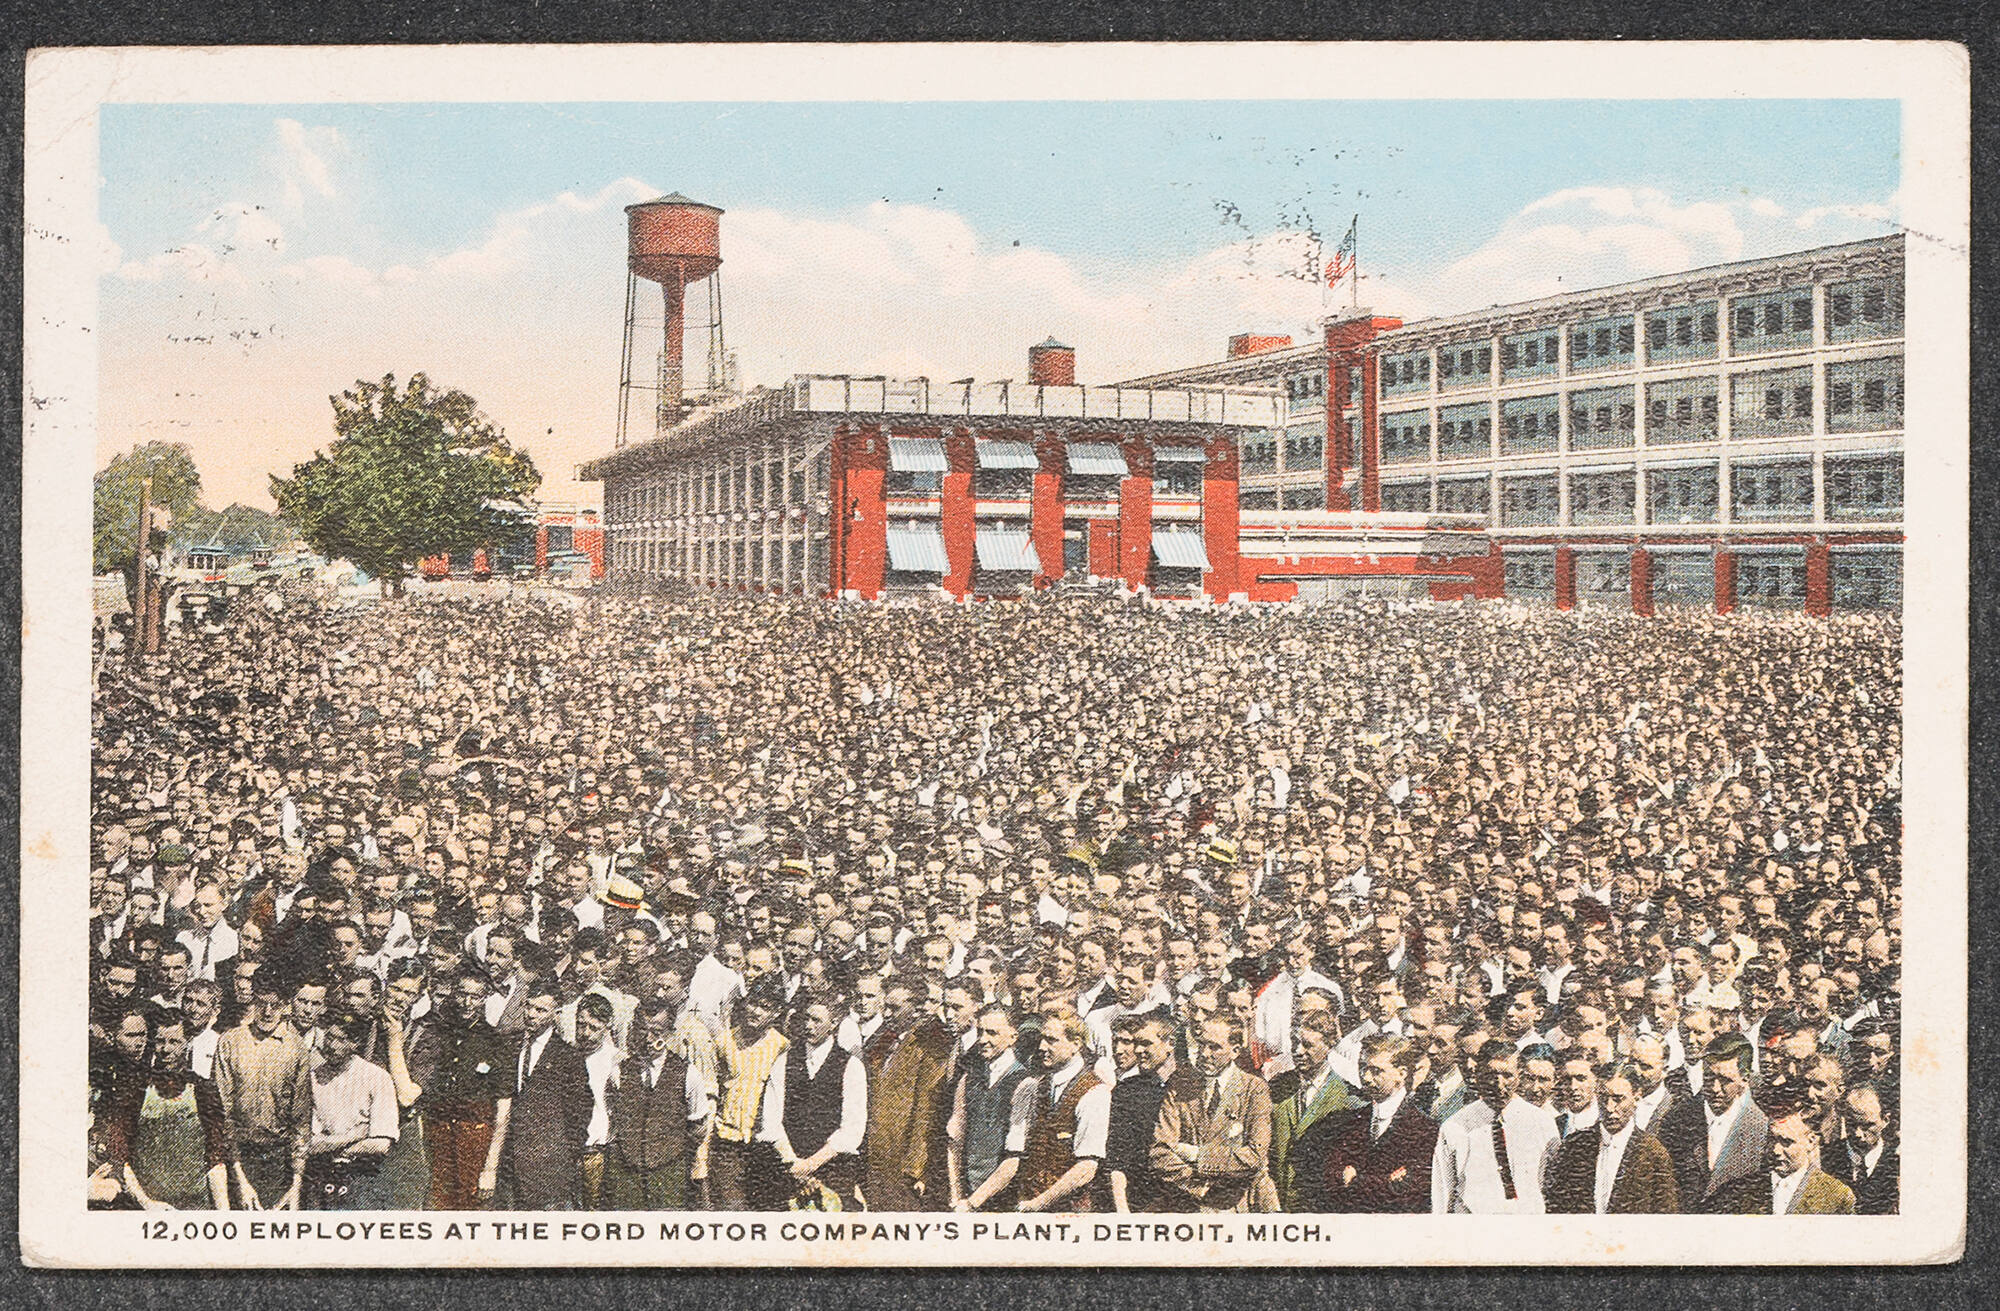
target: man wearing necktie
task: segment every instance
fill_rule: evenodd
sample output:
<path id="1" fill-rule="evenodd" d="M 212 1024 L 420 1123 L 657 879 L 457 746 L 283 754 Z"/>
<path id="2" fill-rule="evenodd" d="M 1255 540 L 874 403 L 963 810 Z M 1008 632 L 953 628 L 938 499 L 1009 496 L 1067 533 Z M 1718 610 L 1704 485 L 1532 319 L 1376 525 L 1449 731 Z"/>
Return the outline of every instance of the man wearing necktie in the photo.
<path id="1" fill-rule="evenodd" d="M 1269 1090 L 1263 1079 L 1237 1066 L 1241 1036 L 1231 1019 L 1216 1016 L 1203 1022 L 1194 1036 L 1193 1066 L 1177 1071 L 1170 1083 L 1156 1123 L 1151 1159 L 1165 1195 L 1162 1200 L 1165 1209 L 1208 1213 L 1275 1211 L 1278 1200 L 1267 1171 L 1272 1111 Z"/>
<path id="2" fill-rule="evenodd" d="M 1554 1115 L 1517 1097 L 1520 1057 L 1512 1041 L 1494 1038 L 1478 1054 L 1475 1085 L 1479 1100 L 1465 1106 L 1441 1127 L 1433 1155 L 1432 1210 L 1436 1213 L 1539 1213 L 1543 1211 L 1542 1177 L 1560 1142 Z"/>
<path id="3" fill-rule="evenodd" d="M 714 1093 L 701 1069 L 673 1050 L 678 1008 L 668 999 L 655 997 L 636 1026 L 635 1050 L 620 1066 L 608 1099 L 609 1139 L 605 1154 L 601 1207 L 607 1210 L 681 1210 L 698 1148 L 705 1137 L 714 1108 Z"/>
<path id="4" fill-rule="evenodd" d="M 585 1058 L 555 1031 L 558 1001 L 553 977 L 542 977 L 527 983 L 523 1012 L 525 1029 L 515 1057 L 515 1090 L 499 1169 L 495 1208 L 509 1210 L 574 1210 L 581 1201 L 582 1163 L 594 1103 Z"/>
<path id="5" fill-rule="evenodd" d="M 1298 1209 L 1346 1213 L 1422 1213 L 1431 1207 L 1431 1171 L 1438 1132 L 1437 1124 L 1417 1109 L 1408 1093 L 1408 1079 L 1417 1054 L 1411 1039 L 1391 1034 L 1373 1034 L 1362 1043 L 1358 1074 L 1366 1104 L 1328 1117 L 1310 1137 L 1318 1143 L 1318 1169 L 1302 1183 Z"/>
<path id="6" fill-rule="evenodd" d="M 1616 1068 L 1601 1081 L 1597 1125 L 1573 1133 L 1562 1142 L 1545 1183 L 1548 1210 L 1553 1213 L 1584 1214 L 1665 1214 L 1679 1211 L 1676 1182 L 1671 1159 L 1663 1145 L 1636 1122 L 1643 1077 L 1635 1067 L 1627 1065 Z"/>

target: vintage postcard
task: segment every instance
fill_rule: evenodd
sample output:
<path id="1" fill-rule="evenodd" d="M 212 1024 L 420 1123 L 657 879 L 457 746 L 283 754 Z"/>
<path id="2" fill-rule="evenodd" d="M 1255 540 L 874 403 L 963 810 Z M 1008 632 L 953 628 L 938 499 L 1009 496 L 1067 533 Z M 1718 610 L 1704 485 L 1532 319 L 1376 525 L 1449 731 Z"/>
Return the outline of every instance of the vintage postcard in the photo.
<path id="1" fill-rule="evenodd" d="M 1965 1232 L 1969 70 L 1958 46 L 1863 43 L 164 49 L 39 51 L 27 74 L 21 1239 L 27 1262 L 52 1267 L 772 1266 L 1917 1263 L 1955 1260 Z"/>

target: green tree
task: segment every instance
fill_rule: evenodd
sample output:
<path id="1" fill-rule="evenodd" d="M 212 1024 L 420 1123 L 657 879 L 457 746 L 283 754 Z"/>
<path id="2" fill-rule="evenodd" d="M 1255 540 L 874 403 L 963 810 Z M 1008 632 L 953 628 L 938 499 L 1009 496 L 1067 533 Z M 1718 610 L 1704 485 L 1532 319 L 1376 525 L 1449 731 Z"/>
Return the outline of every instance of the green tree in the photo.
<path id="1" fill-rule="evenodd" d="M 272 477 L 270 486 L 280 514 L 312 548 L 330 559 L 347 559 L 398 591 L 409 569 L 428 555 L 468 553 L 503 537 L 511 519 L 504 505 L 531 496 L 541 479 L 526 451 L 515 450 L 466 392 L 436 389 L 425 375 L 417 372 L 400 391 L 393 374 L 376 383 L 363 382 L 331 399 L 336 439 L 311 460 L 294 466 L 291 479 Z"/>
<path id="2" fill-rule="evenodd" d="M 136 579 L 134 550 L 144 478 L 152 477 L 151 504 L 168 508 L 175 523 L 201 516 L 201 477 L 187 445 L 176 443 L 148 442 L 113 458 L 94 480 L 93 561 L 95 572 L 123 571 L 130 591 Z M 155 546 L 164 546 L 162 530 L 155 528 Z"/>

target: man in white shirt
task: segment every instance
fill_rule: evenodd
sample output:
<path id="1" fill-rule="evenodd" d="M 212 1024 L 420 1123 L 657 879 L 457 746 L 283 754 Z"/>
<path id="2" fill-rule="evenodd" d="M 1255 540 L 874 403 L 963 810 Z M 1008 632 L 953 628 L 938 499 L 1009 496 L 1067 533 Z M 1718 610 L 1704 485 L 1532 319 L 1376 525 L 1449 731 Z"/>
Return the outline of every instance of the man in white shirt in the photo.
<path id="1" fill-rule="evenodd" d="M 1655 1035 L 1643 1034 L 1633 1040 L 1630 1062 L 1639 1081 L 1639 1093 L 1634 1121 L 1640 1129 L 1651 1131 L 1659 1117 L 1673 1103 L 1672 1089 L 1669 1083 L 1665 1044 Z"/>
<path id="2" fill-rule="evenodd" d="M 1407 1036 L 1407 1026 L 1401 1018 L 1403 995 L 1401 986 L 1392 974 L 1381 970 L 1365 981 L 1359 990 L 1361 1004 L 1368 1010 L 1368 1017 L 1347 1032 L 1333 1050 L 1331 1057 L 1334 1071 L 1351 1087 L 1358 1085 L 1361 1048 L 1367 1038 L 1378 1033 Z"/>
<path id="3" fill-rule="evenodd" d="M 1085 1064 L 1085 1025 L 1073 1014 L 1056 1008 L 1046 1016 L 1039 1041 L 1041 1063 L 1047 1072 L 1038 1079 L 1025 1080 L 1015 1089 L 1015 1102 L 1027 1102 L 1011 1117 L 1028 1121 L 1020 1154 L 1007 1156 L 997 1172 L 1003 1186 L 1012 1181 L 1021 1199 L 1017 1209 L 1024 1212 L 1080 1212 L 1090 1210 L 1090 1189 L 1104 1158 L 1109 1125 L 1112 1086 Z"/>
<path id="4" fill-rule="evenodd" d="M 1597 1096 L 1597 1078 L 1589 1056 L 1579 1052 L 1566 1056 L 1558 1070 L 1553 1105 L 1557 1113 L 1557 1129 L 1564 1138 L 1594 1128 L 1599 1121 L 1600 1113 Z"/>
<path id="5" fill-rule="evenodd" d="M 577 1049 L 585 1054 L 586 1073 L 592 1097 L 592 1109 L 587 1130 L 583 1160 L 583 1208 L 596 1210 L 601 1192 L 605 1151 L 610 1138 L 609 1093 L 617 1081 L 621 1053 L 613 1037 L 612 1005 L 609 999 L 597 994 L 587 994 L 573 1002 L 571 1012 Z"/>
<path id="6" fill-rule="evenodd" d="M 1466 1105 L 1441 1127 L 1433 1157 L 1431 1210 L 1435 1213 L 1540 1213 L 1545 1209 L 1541 1185 L 1544 1174 L 1560 1143 L 1554 1115 L 1516 1097 L 1520 1058 L 1513 1042 L 1503 1038 L 1489 1041 L 1479 1054 L 1474 1081 L 1479 1100 Z"/>
<path id="7" fill-rule="evenodd" d="M 811 997 L 799 1012 L 803 1035 L 773 1067 L 764 1090 L 757 1139 L 772 1146 L 795 1188 L 811 1197 L 822 1187 L 838 1195 L 844 1207 L 854 1206 L 854 1187 L 859 1178 L 858 1155 L 867 1124 L 867 1079 L 860 1058 L 840 1049 L 836 1037 L 839 1021 L 835 1005 L 823 997 Z"/>
<path id="8" fill-rule="evenodd" d="M 836 1040 L 844 1051 L 856 1055 L 861 1054 L 868 1041 L 880 1031 L 885 1019 L 885 992 L 881 976 L 867 974 L 856 978 L 851 1008 L 841 1021 Z"/>
<path id="9" fill-rule="evenodd" d="M 210 980 L 218 979 L 217 966 L 224 966 L 223 978 L 227 976 L 227 965 L 238 953 L 238 937 L 236 931 L 222 919 L 225 899 L 220 885 L 206 881 L 196 891 L 190 906 L 191 926 L 181 931 L 177 939 L 189 951 L 189 977 Z"/>
<path id="10" fill-rule="evenodd" d="M 716 954 L 716 921 L 710 912 L 698 909 L 689 917 L 689 934 L 695 949 L 705 951 L 695 968 L 688 987 L 688 1006 L 713 1032 L 720 1034 L 726 1022 L 731 1004 L 746 991 L 746 982 L 741 974 L 723 963 Z"/>

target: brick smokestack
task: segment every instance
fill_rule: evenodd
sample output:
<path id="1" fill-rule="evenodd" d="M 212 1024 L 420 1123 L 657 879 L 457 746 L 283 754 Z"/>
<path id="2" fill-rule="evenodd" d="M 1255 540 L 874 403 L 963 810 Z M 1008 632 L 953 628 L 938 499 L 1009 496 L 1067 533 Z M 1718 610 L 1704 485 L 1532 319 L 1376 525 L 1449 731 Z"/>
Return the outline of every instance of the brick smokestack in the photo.
<path id="1" fill-rule="evenodd" d="M 1052 336 L 1029 349 L 1029 381 L 1031 385 L 1054 386 L 1075 386 L 1075 352 L 1073 347 L 1060 343 Z"/>

